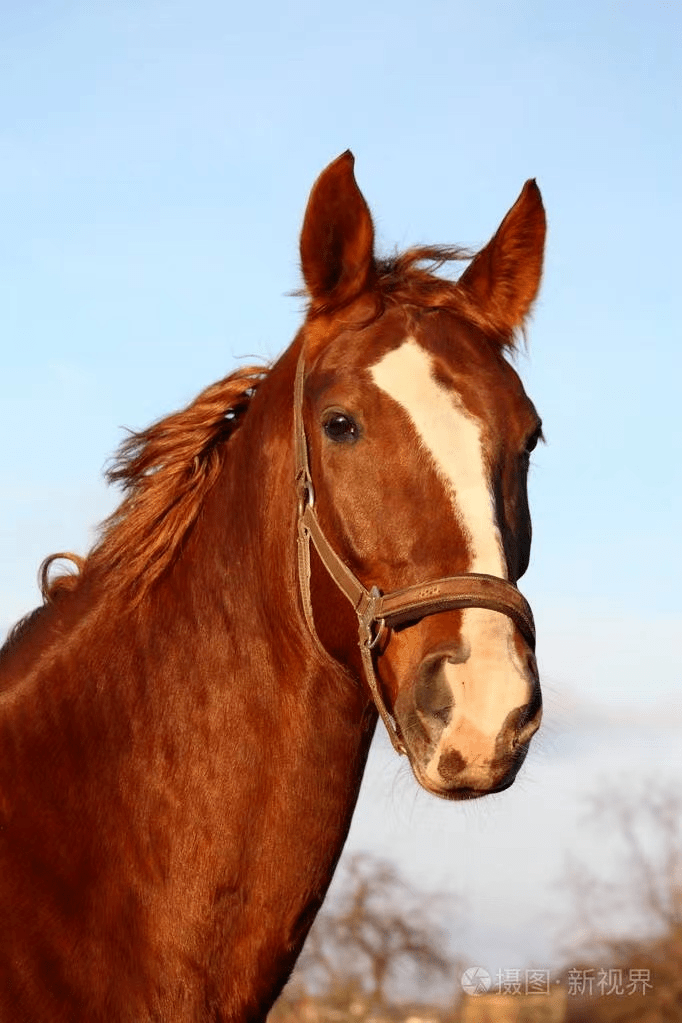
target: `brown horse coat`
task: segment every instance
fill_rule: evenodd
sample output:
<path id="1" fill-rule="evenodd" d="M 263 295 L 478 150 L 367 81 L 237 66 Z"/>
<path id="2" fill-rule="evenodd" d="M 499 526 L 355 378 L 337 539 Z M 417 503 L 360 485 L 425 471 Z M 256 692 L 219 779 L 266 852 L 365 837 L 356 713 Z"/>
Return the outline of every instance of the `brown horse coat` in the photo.
<path id="1" fill-rule="evenodd" d="M 0 1022 L 5 1023 L 152 1023 L 263 1020 L 289 974 L 330 881 L 350 824 L 377 715 L 362 678 L 354 613 L 317 562 L 313 564 L 312 597 L 318 641 L 305 624 L 297 578 L 292 412 L 295 367 L 302 348 L 306 356 L 305 412 L 320 520 L 339 553 L 366 584 L 386 589 L 471 569 L 477 533 L 454 507 L 448 481 L 407 398 L 395 398 L 381 359 L 395 351 L 431 367 L 426 383 L 451 392 L 463 435 L 479 438 L 500 574 L 514 583 L 527 564 L 530 535 L 525 489 L 527 453 L 540 432 L 537 417 L 505 355 L 536 296 L 540 275 L 545 222 L 538 189 L 530 182 L 489 246 L 476 256 L 457 285 L 422 267 L 460 255 L 454 250 L 420 249 L 383 263 L 374 259 L 372 220 L 353 176 L 351 155 L 346 153 L 327 168 L 313 189 L 301 238 L 302 267 L 311 306 L 301 332 L 272 369 L 242 369 L 204 391 L 190 406 L 127 440 L 111 476 L 125 487 L 125 500 L 76 574 L 45 581 L 46 604 L 16 628 L 0 654 Z M 534 662 L 524 640 L 502 614 L 474 609 L 440 614 L 393 633 L 375 655 L 385 699 L 404 736 L 415 774 L 426 787 L 448 798 L 466 798 L 510 784 L 540 718 L 540 698 Z M 498 683 L 517 694 L 509 705 L 496 695 Z"/>

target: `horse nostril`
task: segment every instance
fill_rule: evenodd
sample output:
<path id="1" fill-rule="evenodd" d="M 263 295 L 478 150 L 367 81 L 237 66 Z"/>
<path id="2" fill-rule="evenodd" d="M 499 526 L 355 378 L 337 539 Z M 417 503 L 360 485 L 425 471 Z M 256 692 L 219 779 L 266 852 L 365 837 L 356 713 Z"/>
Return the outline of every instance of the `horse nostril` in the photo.
<path id="1" fill-rule="evenodd" d="M 518 723 L 518 728 L 520 732 L 525 731 L 528 725 L 535 722 L 539 725 L 539 721 L 542 709 L 542 696 L 540 686 L 536 684 L 533 688 L 531 699 L 524 707 L 520 708 L 521 711 Z"/>
<path id="2" fill-rule="evenodd" d="M 455 651 L 449 649 L 427 656 L 419 668 L 415 684 L 414 695 L 416 708 L 428 730 L 434 732 L 432 738 L 450 723 L 454 708 L 453 692 L 446 678 L 444 668 L 447 663 L 458 663 L 465 659 Z"/>
<path id="3" fill-rule="evenodd" d="M 536 686 L 531 699 L 528 703 L 514 712 L 512 720 L 509 721 L 507 735 L 512 731 L 510 746 L 513 753 L 523 748 L 527 748 L 531 738 L 539 728 L 542 715 L 542 699 L 539 686 Z"/>

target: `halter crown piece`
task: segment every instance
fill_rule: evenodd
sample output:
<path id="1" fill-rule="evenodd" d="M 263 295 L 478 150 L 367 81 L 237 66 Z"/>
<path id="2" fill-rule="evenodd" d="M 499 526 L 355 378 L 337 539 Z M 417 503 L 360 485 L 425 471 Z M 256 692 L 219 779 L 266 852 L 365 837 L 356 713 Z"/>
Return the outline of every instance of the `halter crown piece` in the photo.
<path id="1" fill-rule="evenodd" d="M 447 577 L 382 594 L 375 585 L 368 591 L 333 549 L 325 537 L 316 514 L 314 488 L 309 466 L 307 441 L 303 419 L 303 402 L 305 371 L 304 352 L 302 348 L 297 364 L 294 392 L 294 430 L 295 478 L 298 502 L 297 542 L 300 591 L 306 622 L 317 645 L 325 653 L 316 631 L 310 592 L 310 542 L 312 542 L 325 568 L 337 586 L 351 603 L 358 617 L 359 646 L 367 684 L 394 748 L 400 755 L 408 752 L 381 694 L 374 666 L 373 651 L 384 629 L 406 624 L 442 611 L 475 607 L 492 610 L 507 615 L 518 627 L 531 649 L 535 650 L 535 629 L 531 607 L 515 585 L 499 577 L 477 573 Z"/>

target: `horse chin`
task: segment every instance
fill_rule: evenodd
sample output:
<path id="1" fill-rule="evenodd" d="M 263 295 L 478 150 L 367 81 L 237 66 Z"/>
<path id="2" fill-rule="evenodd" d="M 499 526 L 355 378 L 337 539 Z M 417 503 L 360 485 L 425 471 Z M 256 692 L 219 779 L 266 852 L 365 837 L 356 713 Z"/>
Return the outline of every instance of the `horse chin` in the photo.
<path id="1" fill-rule="evenodd" d="M 525 711 L 513 711 L 508 715 L 504 725 L 495 737 L 486 737 L 472 730 L 468 736 L 463 723 L 454 721 L 436 733 L 420 726 L 420 714 L 397 715 L 396 719 L 405 743 L 405 747 L 415 779 L 424 790 L 442 799 L 453 801 L 465 801 L 504 791 L 512 785 L 526 757 L 532 737 L 539 727 L 542 715 L 540 699 Z M 466 742 L 466 738 L 478 740 Z"/>
<path id="2" fill-rule="evenodd" d="M 463 770 L 461 780 L 448 782 L 430 777 L 428 764 L 421 765 L 419 758 L 407 751 L 413 773 L 420 786 L 430 794 L 447 801 L 469 801 L 505 791 L 512 785 L 525 756 L 525 750 L 510 768 L 498 770 L 480 768 L 470 771 Z"/>

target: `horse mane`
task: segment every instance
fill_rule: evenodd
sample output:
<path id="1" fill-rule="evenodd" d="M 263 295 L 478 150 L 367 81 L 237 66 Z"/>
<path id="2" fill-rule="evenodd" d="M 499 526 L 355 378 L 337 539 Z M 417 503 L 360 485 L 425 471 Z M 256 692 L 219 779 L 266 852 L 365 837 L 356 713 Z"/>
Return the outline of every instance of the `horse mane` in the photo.
<path id="1" fill-rule="evenodd" d="M 98 541 L 85 559 L 69 553 L 54 554 L 45 559 L 38 574 L 44 604 L 16 624 L 9 635 L 5 646 L 14 646 L 39 616 L 45 605 L 57 602 L 64 594 L 76 590 L 92 571 L 107 573 L 107 591 L 125 592 L 131 604 L 137 604 L 175 560 L 223 466 L 226 442 L 239 426 L 256 390 L 269 371 L 266 367 L 250 366 L 241 368 L 205 389 L 185 408 L 158 421 L 143 431 L 130 433 L 120 447 L 106 473 L 107 482 L 122 485 L 125 497 L 119 507 L 102 524 Z M 53 563 L 64 558 L 76 565 L 76 571 L 49 574 Z"/>

